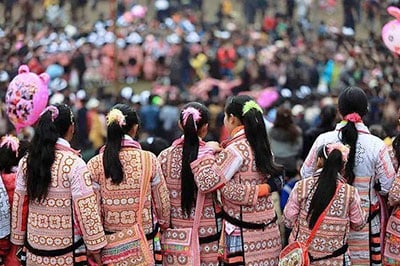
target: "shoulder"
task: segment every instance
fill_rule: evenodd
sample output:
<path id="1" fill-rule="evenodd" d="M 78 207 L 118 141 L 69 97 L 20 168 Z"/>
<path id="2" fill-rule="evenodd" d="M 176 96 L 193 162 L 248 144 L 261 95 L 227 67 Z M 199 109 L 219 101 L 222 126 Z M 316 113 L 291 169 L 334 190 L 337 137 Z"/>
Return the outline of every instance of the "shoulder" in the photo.
<path id="1" fill-rule="evenodd" d="M 87 167 L 95 166 L 94 168 L 100 167 L 99 166 L 102 162 L 103 154 L 101 153 L 97 155 L 96 155 L 89 160 L 87 164 L 89 166 Z"/>

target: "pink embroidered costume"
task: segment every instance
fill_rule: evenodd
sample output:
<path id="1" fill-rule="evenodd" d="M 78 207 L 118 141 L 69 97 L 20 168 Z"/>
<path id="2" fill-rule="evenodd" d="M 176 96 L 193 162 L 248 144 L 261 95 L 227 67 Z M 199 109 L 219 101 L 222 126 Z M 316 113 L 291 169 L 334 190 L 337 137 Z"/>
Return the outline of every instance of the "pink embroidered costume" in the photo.
<path id="1" fill-rule="evenodd" d="M 347 247 L 347 243 L 350 229 L 355 230 L 359 230 L 366 224 L 366 216 L 364 211 L 362 210 L 360 197 L 356 189 L 348 184 L 343 184 L 335 198 L 332 205 L 317 232 L 308 250 L 311 256 L 317 259 L 332 255 L 335 251 L 342 254 L 337 256 L 313 262 L 311 265 L 346 265 L 349 259 L 344 257 Z M 284 210 L 284 224 L 289 228 L 293 228 L 289 239 L 289 243 L 296 241 L 305 242 L 309 236 L 311 231 L 307 217 L 312 197 L 315 191 L 316 182 L 319 177 L 320 171 L 317 171 L 313 177 L 307 178 L 300 181 L 296 184 L 291 193 L 287 204 Z"/>
<path id="2" fill-rule="evenodd" d="M 381 265 L 382 258 L 381 235 L 380 206 L 378 198 L 378 193 L 384 195 L 388 194 L 395 176 L 395 172 L 385 144 L 381 139 L 370 134 L 369 130 L 362 122 L 361 117 L 367 113 L 368 102 L 365 93 L 359 88 L 351 87 L 344 90 L 339 97 L 339 111 L 345 120 L 337 124 L 335 130 L 321 134 L 315 141 L 301 169 L 300 173 L 303 178 L 312 176 L 317 162 L 317 151 L 323 144 L 341 142 L 347 144 L 351 144 L 343 141 L 344 132 L 349 132 L 349 127 L 354 126 L 354 131 L 357 136 L 356 141 L 351 145 L 350 150 L 354 152 L 352 169 L 346 169 L 345 178 L 349 180 L 348 170 L 352 173 L 353 177 L 350 183 L 356 187 L 360 195 L 363 209 L 369 216 L 367 225 L 360 231 L 350 230 L 349 241 L 349 248 L 352 264 L 359 265 Z"/>
<path id="3" fill-rule="evenodd" d="M 147 240 L 153 240 L 154 236 L 158 231 L 159 227 L 163 228 L 168 227 L 170 209 L 168 191 L 159 163 L 154 155 L 147 151 L 142 150 L 140 144 L 125 134 L 120 153 L 120 159 L 122 163 L 124 171 L 124 179 L 119 185 L 112 184 L 111 179 L 105 178 L 103 163 L 103 152 L 92 158 L 88 163 L 88 167 L 91 173 L 93 181 L 98 189 L 99 196 L 101 199 L 101 212 L 104 228 L 106 232 L 116 232 L 133 225 L 138 214 L 139 202 L 135 199 L 139 197 L 140 193 L 140 181 L 144 172 L 143 166 L 150 166 L 152 175 L 150 187 L 144 207 L 143 216 L 143 224 L 144 230 L 149 239 Z M 142 161 L 147 158 L 142 155 L 148 152 L 152 161 Z M 153 241 L 149 241 L 151 249 L 153 245 Z"/>
<path id="4" fill-rule="evenodd" d="M 42 202 L 34 201 L 29 203 L 28 210 L 23 207 L 27 199 L 27 191 L 25 179 L 26 165 L 26 156 L 21 160 L 18 170 L 12 212 L 12 228 L 11 241 L 17 245 L 25 245 L 27 241 L 34 249 L 47 251 L 69 247 L 73 245 L 74 237 L 76 242 L 82 236 L 88 250 L 96 250 L 102 248 L 106 243 L 103 229 L 100 218 L 89 172 L 84 162 L 76 151 L 71 149 L 67 141 L 60 138 L 57 142 L 54 163 L 51 169 L 51 185 L 47 196 Z M 27 255 L 27 265 L 74 265 L 72 252 L 57 257 L 33 255 L 28 248 Z M 28 211 L 28 219 L 24 221 L 22 213 Z M 72 230 L 72 214 L 74 225 Z M 75 236 L 71 237 L 74 230 Z"/>
<path id="5" fill-rule="evenodd" d="M 213 150 L 205 146 L 205 142 L 200 139 L 207 134 L 209 118 L 208 110 L 204 105 L 195 102 L 191 102 L 184 106 L 180 114 L 180 121 L 184 134 L 182 137 L 174 141 L 170 147 L 161 152 L 158 158 L 160 162 L 164 176 L 165 176 L 171 200 L 171 223 L 170 227 L 175 229 L 190 228 L 194 227 L 194 217 L 197 210 L 196 201 L 199 192 L 194 181 L 192 171 L 190 167 L 190 156 L 193 160 L 208 154 L 213 154 Z M 202 266 L 218 266 L 218 242 L 221 231 L 221 220 L 218 213 L 220 209 L 215 201 L 215 193 L 206 193 L 199 224 L 198 234 L 200 246 L 200 262 Z M 173 258 L 167 255 L 166 260 L 173 262 Z M 196 158 L 193 154 L 197 154 Z"/>
<path id="6" fill-rule="evenodd" d="M 220 259 L 228 265 L 277 265 L 281 246 L 281 239 L 278 226 L 276 222 L 277 219 L 270 193 L 280 189 L 282 180 L 279 185 L 270 182 L 273 178 L 264 172 L 269 171 L 281 172 L 278 168 L 274 166 L 264 123 L 262 117 L 262 109 L 248 96 L 235 96 L 228 100 L 225 110 L 225 116 L 224 123 L 231 135 L 231 139 L 222 144 L 223 150 L 216 155 L 206 155 L 194 161 L 191 165 L 199 191 L 207 193 L 219 189 L 222 203 L 223 226 L 220 243 Z M 257 154 L 265 158 L 256 158 L 254 146 L 263 145 L 263 152 Z M 255 131 L 260 132 L 258 138 L 255 138 Z M 261 159 L 262 165 L 259 165 L 257 159 Z M 251 123 L 256 126 L 246 128 Z"/>

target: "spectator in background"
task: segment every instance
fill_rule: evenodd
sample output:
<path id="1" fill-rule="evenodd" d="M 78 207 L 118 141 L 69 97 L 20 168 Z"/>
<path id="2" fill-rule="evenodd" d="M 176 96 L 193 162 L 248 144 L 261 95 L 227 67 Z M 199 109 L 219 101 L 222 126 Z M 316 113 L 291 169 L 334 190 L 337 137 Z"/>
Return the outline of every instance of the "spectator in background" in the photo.
<path id="1" fill-rule="evenodd" d="M 145 133 L 149 136 L 153 136 L 156 135 L 158 130 L 159 130 L 160 120 L 160 109 L 159 104 L 160 106 L 161 99 L 159 96 L 155 95 L 150 95 L 148 99 L 148 104 L 141 107 L 139 111 L 139 112 L 141 123 L 143 133 Z"/>
<path id="2" fill-rule="evenodd" d="M 332 105 L 327 105 L 323 107 L 319 116 L 319 121 L 317 126 L 312 127 L 304 133 L 303 140 L 302 159 L 305 159 L 312 146 L 312 145 L 317 137 L 321 134 L 325 132 L 330 131 L 334 129 L 336 124 L 337 112 L 336 106 Z"/>
<path id="3" fill-rule="evenodd" d="M 285 169 L 286 176 L 290 178 L 295 176 L 297 172 L 297 162 L 300 158 L 303 144 L 302 130 L 293 122 L 292 114 L 290 109 L 283 106 L 280 106 L 277 111 L 276 118 L 274 122 L 273 127 L 268 130 L 268 135 L 271 147 L 272 152 L 274 156 L 276 163 L 282 165 Z"/>

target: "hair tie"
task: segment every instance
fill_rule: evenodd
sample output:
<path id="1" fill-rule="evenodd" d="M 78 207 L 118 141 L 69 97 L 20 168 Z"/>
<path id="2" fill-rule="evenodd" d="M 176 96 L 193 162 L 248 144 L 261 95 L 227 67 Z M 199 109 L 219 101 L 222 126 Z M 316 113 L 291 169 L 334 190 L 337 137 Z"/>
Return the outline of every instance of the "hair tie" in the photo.
<path id="1" fill-rule="evenodd" d="M 263 112 L 262 108 L 253 100 L 251 100 L 247 101 L 244 105 L 242 110 L 242 114 L 243 116 L 249 111 L 253 109 L 254 109 L 258 111 L 262 114 Z"/>
<path id="2" fill-rule="evenodd" d="M 347 114 L 344 118 L 345 121 L 356 123 L 362 122 L 362 120 L 359 114 L 354 112 L 353 113 Z"/>
<path id="3" fill-rule="evenodd" d="M 106 120 L 107 118 L 107 126 L 108 126 L 113 123 L 117 123 L 121 128 L 126 125 L 126 118 L 124 114 L 123 114 L 121 110 L 114 108 L 108 114 Z"/>
<path id="4" fill-rule="evenodd" d="M 188 107 L 182 111 L 183 126 L 186 126 L 187 120 L 190 114 L 191 115 L 192 115 L 194 122 L 194 126 L 197 132 L 197 123 L 201 118 L 201 116 L 200 111 L 193 107 Z"/>
<path id="5" fill-rule="evenodd" d="M 52 105 L 47 106 L 42 112 L 41 111 L 40 117 L 46 113 L 48 110 L 51 114 L 51 119 L 53 123 L 58 116 L 59 115 L 59 111 L 57 107 Z"/>
<path id="6" fill-rule="evenodd" d="M 347 162 L 349 153 L 350 151 L 350 147 L 339 142 L 335 143 L 328 144 L 327 143 L 326 148 L 328 156 L 332 151 L 336 149 L 340 151 L 342 155 L 342 160 L 343 162 Z M 324 155 L 326 155 L 325 152 L 325 148 L 324 150 Z"/>
<path id="7" fill-rule="evenodd" d="M 1 138 L 0 147 L 4 147 L 5 146 L 10 149 L 14 152 L 15 152 L 17 157 L 18 157 L 19 141 L 20 140 L 16 137 L 11 135 L 6 135 Z"/>

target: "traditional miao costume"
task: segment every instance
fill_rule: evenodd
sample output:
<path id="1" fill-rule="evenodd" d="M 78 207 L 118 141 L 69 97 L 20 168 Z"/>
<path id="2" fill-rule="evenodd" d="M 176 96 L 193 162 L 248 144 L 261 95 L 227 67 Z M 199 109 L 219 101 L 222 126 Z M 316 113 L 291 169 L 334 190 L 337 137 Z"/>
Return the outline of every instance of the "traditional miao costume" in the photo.
<path id="1" fill-rule="evenodd" d="M 182 163 L 183 137 L 173 142 L 172 146 L 161 152 L 158 158 L 160 162 L 164 176 L 165 176 L 170 195 L 171 205 L 171 228 L 189 228 L 193 227 L 193 223 L 195 211 L 195 206 L 192 210 L 190 217 L 185 214 L 181 207 L 181 175 Z M 208 193 L 205 197 L 202 216 L 201 216 L 199 228 L 199 240 L 201 245 L 200 256 L 202 266 L 218 266 L 218 245 L 221 229 L 221 220 L 218 215 L 220 208 L 216 205 L 214 195 L 213 193 Z M 199 157 L 210 151 L 205 145 L 204 141 L 200 141 L 198 156 Z"/>
<path id="2" fill-rule="evenodd" d="M 80 157 L 78 152 L 72 149 L 66 140 L 59 138 L 56 145 L 55 160 L 51 168 L 51 182 L 49 186 L 48 195 L 40 202 L 36 200 L 29 202 L 27 211 L 24 204 L 28 199 L 25 178 L 27 163 L 26 155 L 20 162 L 17 176 L 12 213 L 12 227 L 11 240 L 14 244 L 27 246 L 27 265 L 31 266 L 38 265 L 53 265 L 58 266 L 81 265 L 86 252 L 84 245 L 72 249 L 73 243 L 82 243 L 82 238 L 88 250 L 99 250 L 107 244 L 100 218 L 98 207 L 89 172 L 85 163 Z M 68 248 L 74 250 L 63 255 L 52 254 Z M 25 212 L 29 212 L 27 220 L 22 218 Z M 75 265 L 73 253 L 80 254 L 75 256 Z"/>
<path id="3" fill-rule="evenodd" d="M 273 203 L 270 195 L 258 198 L 259 184 L 266 183 L 266 177 L 261 175 L 256 168 L 254 156 L 250 145 L 246 138 L 244 129 L 240 129 L 229 141 L 222 144 L 225 149 L 216 156 L 206 155 L 191 164 L 199 190 L 205 192 L 213 191 L 219 188 L 221 193 L 223 225 L 220 248 L 223 248 L 224 260 L 232 264 L 223 265 L 244 265 L 248 266 L 263 265 L 277 265 L 281 246 L 281 239 Z"/>
<path id="4" fill-rule="evenodd" d="M 103 152 L 91 159 L 88 163 L 88 167 L 91 173 L 93 181 L 96 185 L 100 199 L 102 221 L 106 233 L 114 233 L 133 226 L 138 216 L 140 191 L 142 176 L 147 172 L 151 174 L 151 180 L 145 202 L 142 215 L 144 231 L 149 243 L 149 248 L 153 250 L 154 245 L 159 246 L 159 242 L 154 242 L 154 239 L 158 232 L 159 226 L 163 228 L 168 227 L 170 210 L 169 196 L 166 184 L 159 164 L 155 155 L 147 151 L 142 150 L 140 144 L 125 134 L 120 153 L 120 159 L 123 167 L 124 177 L 120 184 L 113 184 L 111 178 L 106 178 L 104 173 L 103 160 Z M 144 156 L 145 153 L 150 154 L 149 158 Z M 156 257 L 157 260 L 161 259 Z"/>
<path id="5" fill-rule="evenodd" d="M 352 265 L 381 265 L 382 254 L 380 236 L 381 231 L 380 214 L 380 206 L 376 189 L 376 185 L 379 181 L 381 194 L 387 194 L 394 179 L 395 174 L 387 148 L 383 141 L 377 137 L 371 135 L 367 127 L 362 123 L 355 123 L 358 133 L 358 140 L 357 138 L 354 172 L 356 177 L 353 184 L 357 189 L 360 195 L 363 209 L 369 216 L 367 225 L 360 231 L 350 231 L 349 242 L 349 248 Z M 335 130 L 320 135 L 315 141 L 301 169 L 301 175 L 303 178 L 312 176 L 316 166 L 318 149 L 324 144 L 340 142 L 341 130 L 347 122 L 343 121 L 337 125 Z"/>
<path id="6" fill-rule="evenodd" d="M 309 247 L 308 251 L 313 258 L 317 260 L 310 265 L 337 265 L 335 266 L 349 265 L 350 259 L 347 252 L 348 240 L 350 228 L 354 230 L 359 230 L 367 223 L 367 215 L 361 207 L 361 202 L 360 197 L 356 189 L 352 186 L 346 184 L 341 187 L 332 204 Z M 287 204 L 284 210 L 284 220 L 285 226 L 293 229 L 289 238 L 289 244 L 295 241 L 306 242 L 311 232 L 307 218 L 312 198 L 316 188 L 316 182 L 319 178 L 320 170 L 318 170 L 313 177 L 307 178 L 297 182 L 291 193 Z M 329 255 L 328 258 L 321 260 L 320 259 Z"/>

